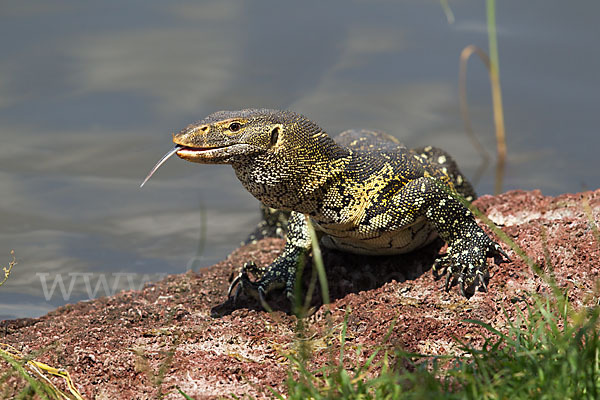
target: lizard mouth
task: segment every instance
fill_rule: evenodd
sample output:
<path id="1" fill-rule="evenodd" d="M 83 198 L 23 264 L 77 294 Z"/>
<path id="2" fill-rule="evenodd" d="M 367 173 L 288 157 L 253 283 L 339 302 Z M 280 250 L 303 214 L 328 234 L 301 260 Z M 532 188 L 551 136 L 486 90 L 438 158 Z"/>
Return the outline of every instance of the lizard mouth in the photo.
<path id="1" fill-rule="evenodd" d="M 173 151 L 180 157 L 184 159 L 187 157 L 191 158 L 196 155 L 197 156 L 209 152 L 217 150 L 221 150 L 231 146 L 204 147 L 193 147 L 180 145 L 176 145 Z"/>
<path id="2" fill-rule="evenodd" d="M 158 169 L 170 158 L 176 153 L 181 158 L 188 161 L 195 161 L 203 159 L 209 159 L 221 154 L 222 151 L 232 146 L 202 147 L 190 147 L 177 144 L 161 158 L 151 170 L 141 184 L 140 187 L 143 187 L 145 184 Z"/>

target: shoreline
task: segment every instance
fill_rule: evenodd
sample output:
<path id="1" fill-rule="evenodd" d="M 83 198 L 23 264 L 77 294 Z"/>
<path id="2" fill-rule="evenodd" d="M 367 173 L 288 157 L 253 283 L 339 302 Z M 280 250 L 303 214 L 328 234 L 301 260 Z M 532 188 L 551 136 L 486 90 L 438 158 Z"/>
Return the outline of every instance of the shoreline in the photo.
<path id="1" fill-rule="evenodd" d="M 281 291 L 270 293 L 268 301 L 275 310 L 272 314 L 262 311 L 258 301 L 241 296 L 236 306 L 227 297 L 228 283 L 244 262 L 254 260 L 261 266 L 273 260 L 284 244 L 282 239 L 266 239 L 237 249 L 225 260 L 200 271 L 169 276 L 138 291 L 124 291 L 108 297 L 62 306 L 41 317 L 0 321 L 1 342 L 12 345 L 26 355 L 34 353 L 36 360 L 68 370 L 76 386 L 85 398 L 152 398 L 164 393 L 166 399 L 182 399 L 175 386 L 197 399 L 246 394 L 261 398 L 270 394 L 268 386 L 282 392 L 288 369 L 285 355 L 293 349 L 297 321 Z M 460 296 L 456 287 L 447 292 L 443 291 L 443 279 L 435 281 L 430 270 L 433 261 L 445 246 L 440 240 L 426 247 L 407 255 L 387 257 L 346 256 L 337 252 L 324 252 L 332 303 L 323 307 L 318 292 L 313 300 L 315 311 L 308 319 L 308 330 L 313 340 L 314 357 L 311 362 L 317 367 L 327 362 L 330 352 L 321 340 L 332 326 L 335 331 L 347 317 L 348 343 L 364 351 L 349 355 L 348 364 L 368 355 L 375 347 L 398 348 L 424 354 L 453 354 L 460 350 L 452 337 L 466 338 L 475 345 L 483 341 L 481 327 L 465 323 L 464 319 L 479 319 L 502 331 L 507 321 L 527 307 L 527 293 L 548 293 L 548 285 L 510 250 L 511 262 L 490 266 L 489 293 L 478 292 L 468 300 Z M 596 285 L 600 272 L 600 242 L 589 215 L 590 209 L 596 229 L 600 220 L 600 189 L 548 198 L 537 191 L 512 191 L 496 196 L 485 195 L 473 202 L 546 271 L 552 270 L 560 288 L 568 289 L 574 308 L 586 307 L 598 301 Z M 4 384 L 24 387 L 17 377 L 12 377 Z M 340 345 L 337 339 L 330 342 L 335 350 Z M 165 371 L 160 381 L 156 379 L 161 369 Z M 383 341 L 394 322 L 391 334 Z"/>

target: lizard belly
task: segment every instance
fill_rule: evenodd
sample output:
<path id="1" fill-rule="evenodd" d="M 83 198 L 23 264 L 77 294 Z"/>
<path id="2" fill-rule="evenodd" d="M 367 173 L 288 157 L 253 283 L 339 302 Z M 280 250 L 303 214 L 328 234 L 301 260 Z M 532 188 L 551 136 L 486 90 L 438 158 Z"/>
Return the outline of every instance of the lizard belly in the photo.
<path id="1" fill-rule="evenodd" d="M 359 229 L 349 229 L 345 226 L 327 225 L 314 224 L 316 228 L 324 233 L 320 243 L 325 247 L 329 248 L 357 254 L 378 255 L 387 255 L 407 253 L 430 243 L 437 237 L 437 233 L 429 223 L 423 219 L 420 219 L 413 224 L 398 229 L 386 231 L 372 231 L 363 232 Z"/>

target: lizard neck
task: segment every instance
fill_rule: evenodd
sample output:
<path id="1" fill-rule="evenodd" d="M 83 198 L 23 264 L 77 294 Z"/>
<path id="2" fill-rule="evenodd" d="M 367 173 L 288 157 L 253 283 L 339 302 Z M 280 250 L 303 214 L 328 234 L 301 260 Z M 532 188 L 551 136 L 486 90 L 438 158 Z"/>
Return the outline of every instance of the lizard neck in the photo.
<path id="1" fill-rule="evenodd" d="M 339 145 L 316 125 L 303 121 L 303 129 L 293 129 L 294 127 L 286 127 L 287 133 L 282 142 L 269 151 L 233 162 L 232 165 L 238 178 L 249 192 L 260 201 L 269 207 L 300 212 L 306 214 L 315 214 L 322 207 L 324 199 L 329 188 L 339 174 L 340 161 L 348 156 L 348 151 Z"/>

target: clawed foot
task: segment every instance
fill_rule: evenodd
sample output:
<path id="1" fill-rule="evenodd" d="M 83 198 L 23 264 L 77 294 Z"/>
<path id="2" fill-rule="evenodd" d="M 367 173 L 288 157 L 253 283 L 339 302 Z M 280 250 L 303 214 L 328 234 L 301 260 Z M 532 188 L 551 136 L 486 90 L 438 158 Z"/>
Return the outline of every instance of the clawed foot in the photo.
<path id="1" fill-rule="evenodd" d="M 487 282 L 489 279 L 489 269 L 487 263 L 487 257 L 494 257 L 496 265 L 506 261 L 511 261 L 509 256 L 502 249 L 499 244 L 490 240 L 482 246 L 478 245 L 466 240 L 458 239 L 453 244 L 448 246 L 448 252 L 436 260 L 433 268 L 433 272 L 436 279 L 446 274 L 445 289 L 447 291 L 456 284 L 458 284 L 460 293 L 467 298 L 471 297 L 478 289 L 487 292 Z"/>
<path id="2" fill-rule="evenodd" d="M 228 290 L 228 298 L 231 298 L 233 292 L 233 302 L 237 303 L 239 294 L 243 292 L 259 300 L 263 308 L 268 311 L 272 310 L 266 299 L 266 294 L 273 289 L 286 286 L 286 295 L 290 298 L 292 286 L 289 285 L 288 273 L 272 266 L 267 269 L 261 269 L 253 262 L 249 262 L 244 264 L 236 278 L 231 283 Z M 250 281 L 249 272 L 259 279 L 256 281 Z"/>
<path id="3" fill-rule="evenodd" d="M 231 298 L 233 293 L 233 302 L 236 303 L 239 295 L 242 291 L 258 299 L 265 309 L 271 309 L 266 301 L 266 293 L 264 288 L 262 285 L 260 280 L 256 282 L 252 282 L 249 277 L 248 272 L 250 272 L 254 275 L 259 278 L 263 276 L 264 270 L 260 269 L 253 261 L 244 264 L 236 278 L 231 283 L 228 290 L 228 298 Z"/>

